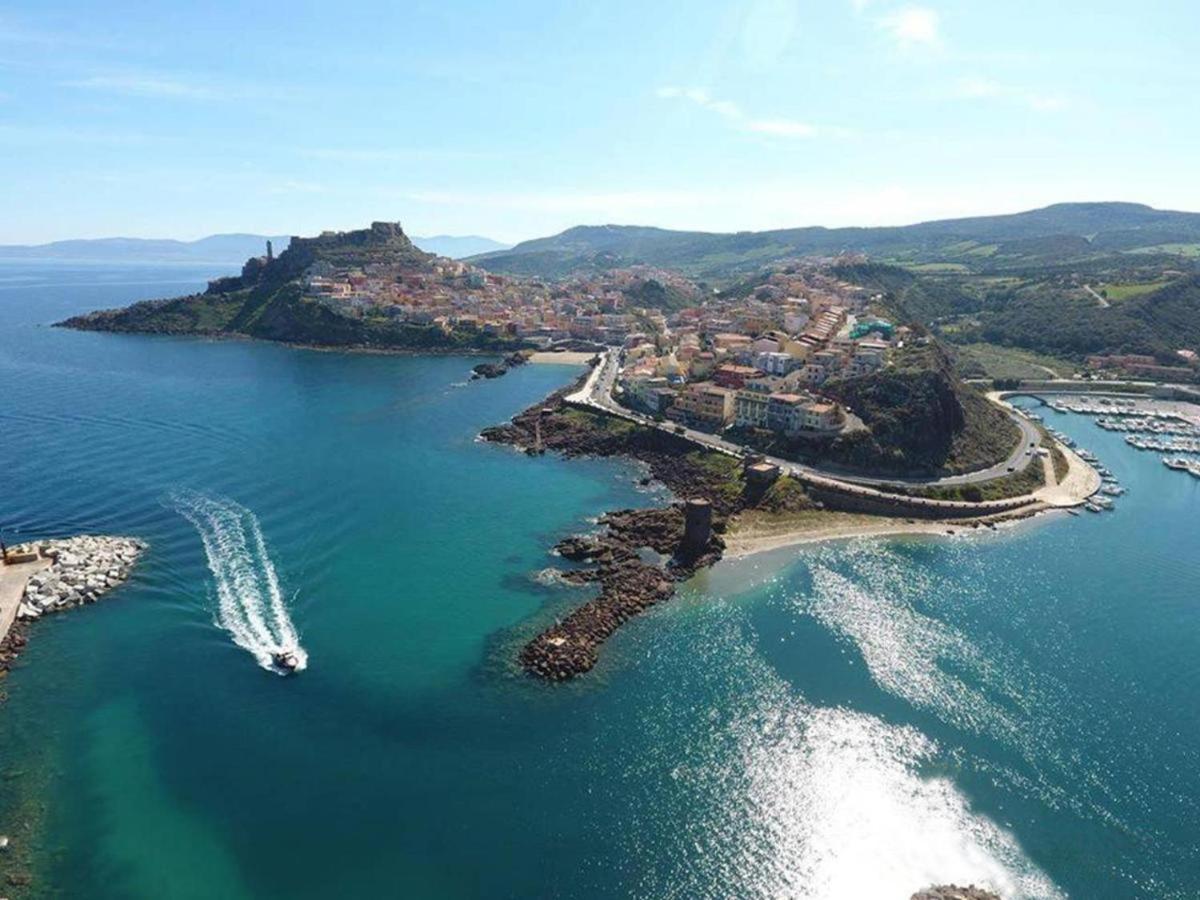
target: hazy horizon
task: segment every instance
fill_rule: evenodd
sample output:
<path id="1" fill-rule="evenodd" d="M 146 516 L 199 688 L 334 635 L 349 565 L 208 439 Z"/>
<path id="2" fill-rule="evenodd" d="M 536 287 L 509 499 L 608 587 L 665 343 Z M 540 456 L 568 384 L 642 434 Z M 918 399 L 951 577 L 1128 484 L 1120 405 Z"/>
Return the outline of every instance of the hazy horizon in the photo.
<path id="1" fill-rule="evenodd" d="M 322 231 L 334 230 L 345 231 L 362 229 L 377 221 L 398 221 L 411 239 L 425 241 L 452 240 L 482 240 L 513 246 L 526 241 L 550 236 L 575 227 L 644 227 L 670 230 L 733 234 L 738 232 L 730 229 L 678 229 L 649 222 L 578 222 L 552 233 L 527 235 L 511 241 L 504 241 L 479 231 L 453 234 L 445 233 L 432 234 L 416 232 L 401 219 L 374 217 L 343 228 L 334 229 L 324 228 L 309 232 L 288 234 L 284 232 L 273 234 L 242 229 L 231 229 L 185 237 L 153 234 L 104 234 L 85 236 L 76 235 L 35 242 L 0 242 L 0 247 L 35 247 L 79 241 L 173 241 L 190 244 L 213 238 L 236 237 L 240 236 L 268 239 L 315 236 Z M 874 225 L 862 223 L 848 223 L 844 225 L 829 225 L 819 222 L 806 222 L 769 229 L 743 229 L 742 231 L 762 231 L 784 229 L 861 227 L 902 227 L 962 218 L 1016 215 L 1052 206 L 1075 204 L 1130 204 L 1150 206 L 1160 212 L 1179 212 L 1200 214 L 1200 210 L 1154 206 L 1135 200 L 1079 200 L 1075 201 L 1058 201 L 1038 207 L 978 213 L 967 216 L 951 216 Z"/>

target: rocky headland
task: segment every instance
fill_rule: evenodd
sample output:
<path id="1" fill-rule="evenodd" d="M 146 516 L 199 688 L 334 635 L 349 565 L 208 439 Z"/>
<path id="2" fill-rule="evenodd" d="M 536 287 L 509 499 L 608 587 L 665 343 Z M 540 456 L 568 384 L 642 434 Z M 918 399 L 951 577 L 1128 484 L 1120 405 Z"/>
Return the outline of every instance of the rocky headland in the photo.
<path id="1" fill-rule="evenodd" d="M 26 624 L 43 616 L 94 602 L 125 581 L 147 545 L 136 538 L 107 536 L 79 536 L 66 539 L 35 542 L 8 548 L 7 557 L 12 565 L 44 565 L 30 574 L 17 602 L 15 620 L 6 633 L 0 636 L 0 671 L 5 671 L 27 643 Z"/>
<path id="2" fill-rule="evenodd" d="M 567 387 L 513 418 L 512 422 L 484 430 L 482 439 L 531 451 L 553 450 L 567 456 L 625 456 L 643 462 L 651 472 L 642 482 L 657 480 L 686 501 L 651 509 L 613 511 L 601 517 L 599 533 L 566 537 L 554 547 L 556 554 L 577 566 L 559 572 L 556 579 L 571 584 L 597 584 L 601 593 L 526 643 L 518 657 L 527 672 L 549 680 L 561 682 L 585 673 L 597 663 L 600 647 L 625 621 L 674 595 L 676 584 L 720 559 L 726 546 L 722 535 L 731 517 L 746 509 L 803 508 L 813 503 L 791 479 L 761 480 L 749 474 L 742 461 L 699 449 L 681 438 L 654 429 L 642 428 L 612 417 L 569 407 L 562 399 L 576 388 Z"/>

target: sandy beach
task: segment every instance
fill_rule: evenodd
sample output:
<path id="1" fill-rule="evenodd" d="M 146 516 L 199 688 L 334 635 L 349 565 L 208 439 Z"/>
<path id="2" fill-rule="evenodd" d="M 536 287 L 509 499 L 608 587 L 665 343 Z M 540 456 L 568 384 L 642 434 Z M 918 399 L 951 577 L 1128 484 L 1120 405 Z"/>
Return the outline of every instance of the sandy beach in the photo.
<path id="1" fill-rule="evenodd" d="M 886 517 L 815 509 L 783 518 L 744 512 L 726 537 L 726 558 L 739 558 L 784 547 L 821 541 L 865 537 L 913 535 L 952 535 L 977 531 L 1038 516 L 1053 510 L 1079 506 L 1101 487 L 1099 473 L 1069 448 L 1059 445 L 1070 466 L 1066 477 L 1058 483 L 1051 462 L 1047 459 L 1042 460 L 1047 484 L 1029 496 L 1029 505 L 1007 512 L 975 520 L 926 520 Z"/>
<path id="2" fill-rule="evenodd" d="M 1028 512 L 1021 516 L 998 516 L 977 527 L 973 522 L 896 519 L 839 512 L 814 511 L 809 518 L 799 518 L 785 525 L 755 522 L 736 525 L 726 536 L 725 559 L 736 559 L 787 547 L 824 541 L 865 537 L 894 537 L 910 535 L 942 535 L 947 536 L 980 532 L 988 526 L 1028 518 L 1038 512 Z"/>

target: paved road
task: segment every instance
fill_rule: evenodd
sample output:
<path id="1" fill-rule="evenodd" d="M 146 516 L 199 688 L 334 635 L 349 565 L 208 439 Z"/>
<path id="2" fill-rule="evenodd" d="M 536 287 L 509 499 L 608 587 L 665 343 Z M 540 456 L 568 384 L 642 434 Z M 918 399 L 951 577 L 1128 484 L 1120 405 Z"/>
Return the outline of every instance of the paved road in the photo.
<path id="1" fill-rule="evenodd" d="M 965 474 L 935 478 L 879 478 L 849 474 L 831 468 L 808 465 L 773 457 L 765 457 L 783 470 L 815 480 L 830 481 L 830 486 L 846 489 L 853 485 L 868 487 L 898 484 L 923 487 L 952 486 L 982 482 L 1023 470 L 1033 461 L 1039 459 L 1036 453 L 1027 455 L 1026 450 L 1040 442 L 1041 436 L 1034 425 L 1011 406 L 993 398 L 993 402 L 1003 407 L 1020 429 L 1022 438 L 1007 460 L 987 469 Z M 687 429 L 680 432 L 674 423 L 661 423 L 621 406 L 612 399 L 612 391 L 619 373 L 618 353 L 610 350 L 603 354 L 600 363 L 593 370 L 582 389 L 566 398 L 570 402 L 593 407 L 638 423 L 674 433 L 717 451 L 741 457 L 753 450 L 714 434 Z"/>

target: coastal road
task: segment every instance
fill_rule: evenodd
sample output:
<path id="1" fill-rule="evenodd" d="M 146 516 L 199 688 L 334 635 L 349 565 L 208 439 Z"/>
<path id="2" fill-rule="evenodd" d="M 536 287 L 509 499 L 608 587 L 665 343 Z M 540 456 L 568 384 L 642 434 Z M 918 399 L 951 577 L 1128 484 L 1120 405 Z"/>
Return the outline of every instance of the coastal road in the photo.
<path id="1" fill-rule="evenodd" d="M 815 480 L 828 481 L 832 486 L 844 489 L 852 485 L 875 487 L 898 484 L 916 487 L 930 487 L 964 485 L 983 482 L 1023 470 L 1040 457 L 1025 452 L 1040 442 L 1041 436 L 1034 424 L 1009 405 L 993 398 L 994 402 L 1006 411 L 1020 430 L 1020 440 L 1006 461 L 986 469 L 964 474 L 934 478 L 881 478 L 844 473 L 835 469 L 814 466 L 768 456 L 767 460 L 785 471 Z M 640 424 L 673 433 L 699 444 L 729 455 L 741 457 L 755 451 L 717 435 L 686 428 L 679 432 L 675 423 L 661 423 L 619 405 L 612 397 L 612 391 L 619 373 L 618 351 L 610 350 L 602 354 L 600 363 L 594 367 L 583 387 L 565 399 L 569 402 L 595 408 Z"/>

